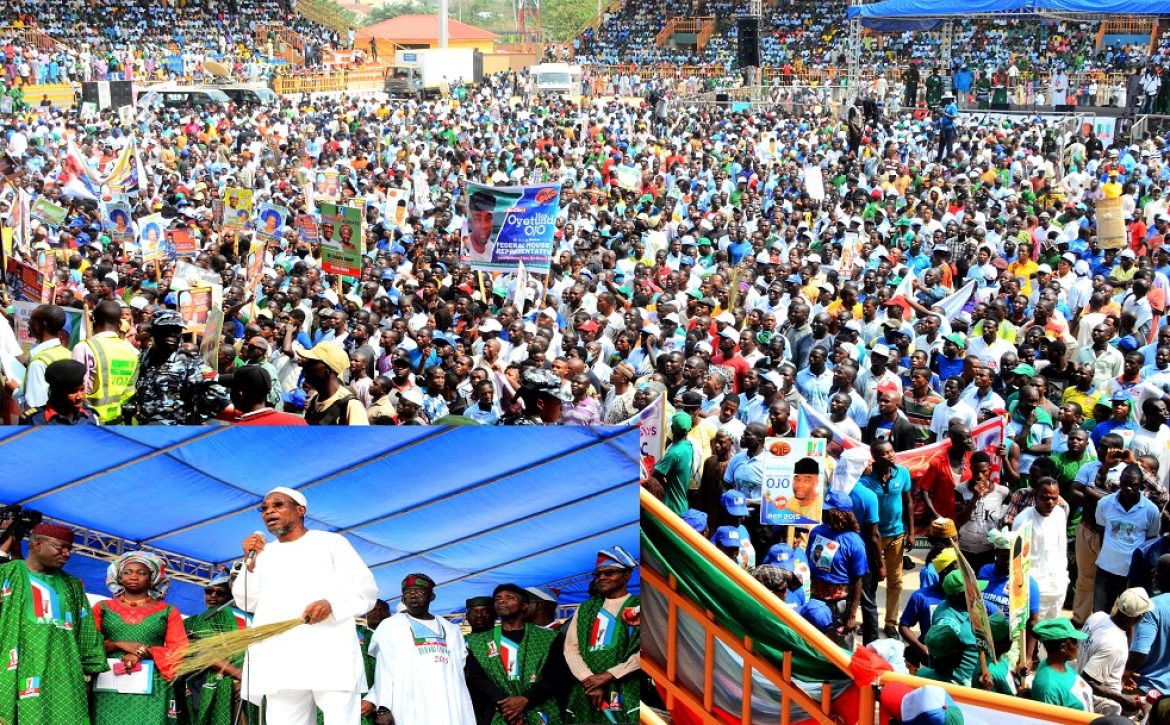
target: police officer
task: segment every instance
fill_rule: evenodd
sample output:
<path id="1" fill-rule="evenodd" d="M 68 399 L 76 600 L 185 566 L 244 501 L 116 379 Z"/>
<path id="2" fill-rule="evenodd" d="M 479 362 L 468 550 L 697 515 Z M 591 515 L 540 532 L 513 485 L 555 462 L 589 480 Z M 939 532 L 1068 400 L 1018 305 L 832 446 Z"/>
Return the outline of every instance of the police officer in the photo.
<path id="1" fill-rule="evenodd" d="M 49 387 L 48 402 L 43 406 L 26 410 L 19 422 L 24 425 L 98 425 L 99 421 L 95 411 L 86 405 L 85 379 L 86 367 L 81 363 L 68 358 L 51 362 L 45 369 L 45 379 Z"/>
<path id="2" fill-rule="evenodd" d="M 106 300 L 97 304 L 93 312 L 94 334 L 77 345 L 73 352 L 73 359 L 86 366 L 87 402 L 95 410 L 101 423 L 106 425 L 122 423 L 122 406 L 134 393 L 134 378 L 139 364 L 139 351 L 121 336 L 122 309 L 118 301 Z"/>
<path id="3" fill-rule="evenodd" d="M 215 375 L 196 352 L 181 347 L 182 335 L 185 328 L 181 315 L 176 311 L 164 309 L 155 312 L 151 320 L 152 345 L 142 353 L 139 362 L 139 373 L 132 405 L 137 421 L 142 424 L 183 425 L 200 425 L 218 415 L 230 404 L 229 394 L 215 379 Z"/>
<path id="4" fill-rule="evenodd" d="M 572 401 L 571 395 L 562 388 L 560 379 L 552 371 L 534 368 L 523 371 L 518 396 L 523 403 L 523 410 L 517 413 L 509 413 L 498 420 L 496 425 L 535 425 L 556 424 L 561 417 L 562 403 Z"/>

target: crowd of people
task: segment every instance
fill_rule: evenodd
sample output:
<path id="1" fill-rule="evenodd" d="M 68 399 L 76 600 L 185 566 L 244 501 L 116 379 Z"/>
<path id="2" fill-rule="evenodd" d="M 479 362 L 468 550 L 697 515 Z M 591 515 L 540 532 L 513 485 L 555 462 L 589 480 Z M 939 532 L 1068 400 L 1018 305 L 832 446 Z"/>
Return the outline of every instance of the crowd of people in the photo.
<path id="1" fill-rule="evenodd" d="M 298 490 L 279 486 L 266 496 L 259 510 L 270 537 L 256 533 L 243 542 L 244 560 L 205 583 L 205 612 L 185 618 L 166 599 L 171 578 L 164 560 L 148 551 L 128 551 L 110 563 L 105 580 L 111 596 L 91 607 L 81 582 L 64 570 L 74 546 L 74 532 L 65 525 L 41 523 L 30 532 L 27 557 L 1 558 L 0 641 L 11 655 L 0 680 L 0 718 L 13 723 L 238 725 L 261 723 L 347 725 L 533 725 L 637 721 L 640 701 L 640 600 L 627 587 L 638 562 L 619 545 L 598 551 L 588 597 L 569 619 L 557 619 L 557 593 L 547 588 L 504 583 L 464 603 L 462 627 L 430 611 L 439 585 L 424 572 L 404 577 L 395 613 L 378 595 L 373 575 L 342 535 L 305 528 L 308 499 Z M 229 654 L 203 671 L 183 666 L 190 642 L 287 620 L 303 620 L 303 625 Z"/>

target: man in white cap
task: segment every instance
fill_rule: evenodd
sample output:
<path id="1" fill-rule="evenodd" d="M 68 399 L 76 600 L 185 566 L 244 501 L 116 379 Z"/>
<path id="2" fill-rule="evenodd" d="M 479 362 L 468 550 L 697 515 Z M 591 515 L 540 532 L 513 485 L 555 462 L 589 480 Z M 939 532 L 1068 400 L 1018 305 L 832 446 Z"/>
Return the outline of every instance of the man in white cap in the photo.
<path id="1" fill-rule="evenodd" d="M 1154 606 L 1145 588 L 1136 587 L 1122 591 L 1110 613 L 1096 611 L 1087 618 L 1081 630 L 1089 636 L 1080 648 L 1077 669 L 1093 691 L 1095 711 L 1102 714 L 1121 714 L 1122 709 L 1132 711 L 1137 709 L 1137 697 L 1123 693 L 1123 678 L 1129 653 L 1129 639 L 1135 626 Z"/>
<path id="2" fill-rule="evenodd" d="M 268 722 L 284 725 L 313 725 L 318 708 L 324 715 L 324 725 L 357 725 L 361 716 L 360 694 L 367 689 L 363 660 L 354 619 L 372 608 L 378 592 L 373 575 L 347 540 L 338 534 L 305 528 L 307 501 L 302 492 L 279 486 L 265 496 L 259 508 L 263 522 L 276 541 L 268 543 L 259 532 L 244 539 L 245 564 L 234 582 L 232 591 L 238 606 L 253 613 L 255 627 L 299 618 L 307 624 L 249 648 L 243 674 L 242 696 L 255 703 L 266 697 Z"/>
<path id="3" fill-rule="evenodd" d="M 528 604 L 527 621 L 540 627 L 554 631 L 560 631 L 566 621 L 556 619 L 557 607 L 557 597 L 553 590 L 545 587 L 530 586 L 525 588 L 529 595 Z"/>

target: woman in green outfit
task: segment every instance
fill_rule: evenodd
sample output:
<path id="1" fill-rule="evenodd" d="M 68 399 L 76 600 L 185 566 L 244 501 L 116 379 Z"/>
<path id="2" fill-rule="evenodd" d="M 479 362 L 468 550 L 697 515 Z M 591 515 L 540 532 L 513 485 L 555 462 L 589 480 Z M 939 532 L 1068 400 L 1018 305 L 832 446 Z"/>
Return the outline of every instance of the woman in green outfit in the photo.
<path id="1" fill-rule="evenodd" d="M 1033 629 L 1038 640 L 1043 643 L 1048 656 L 1039 666 L 1034 677 L 1029 699 L 1088 712 L 1093 712 L 1093 697 L 1091 688 L 1079 675 L 1074 668 L 1077 661 L 1080 643 L 1088 637 L 1085 633 L 1074 628 L 1066 617 L 1058 617 L 1037 623 Z"/>
<path id="2" fill-rule="evenodd" d="M 112 563 L 107 571 L 106 584 L 114 598 L 99 603 L 94 609 L 94 621 L 103 639 L 107 656 L 117 660 L 130 673 L 144 667 L 153 674 L 147 693 L 135 694 L 95 689 L 93 725 L 158 725 L 177 721 L 179 712 L 172 683 L 175 675 L 173 653 L 187 644 L 183 621 L 177 609 L 163 601 L 169 584 L 165 563 L 157 556 L 144 552 L 126 553 Z"/>

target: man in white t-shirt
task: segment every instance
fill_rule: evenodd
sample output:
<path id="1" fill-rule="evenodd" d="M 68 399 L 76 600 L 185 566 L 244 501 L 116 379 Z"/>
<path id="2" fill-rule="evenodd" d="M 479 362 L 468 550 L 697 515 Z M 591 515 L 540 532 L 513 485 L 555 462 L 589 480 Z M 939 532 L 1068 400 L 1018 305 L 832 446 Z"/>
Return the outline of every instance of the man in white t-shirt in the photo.
<path id="1" fill-rule="evenodd" d="M 1055 479 L 1044 479 L 1035 486 L 1035 503 L 1016 516 L 1012 524 L 1012 530 L 1017 531 L 1026 525 L 1030 525 L 1032 534 L 1032 574 L 1039 588 L 1041 601 L 1038 617 L 1041 621 L 1059 616 L 1069 582 L 1067 544 L 1067 511 L 1058 505 L 1060 498 L 1059 485 Z"/>
<path id="2" fill-rule="evenodd" d="M 952 421 L 959 421 L 973 429 L 978 425 L 978 417 L 976 412 L 970 404 L 962 399 L 963 387 L 963 379 L 958 376 L 953 376 L 945 381 L 943 388 L 944 402 L 934 408 L 930 425 L 930 429 L 936 440 L 943 440 Z"/>
<path id="3" fill-rule="evenodd" d="M 1094 692 L 1094 708 L 1097 713 L 1120 715 L 1122 710 L 1132 711 L 1137 708 L 1136 696 L 1122 693 L 1122 680 L 1129 652 L 1128 635 L 1146 613 L 1154 608 L 1149 596 L 1145 590 L 1139 587 L 1123 590 L 1110 614 L 1099 610 L 1088 617 L 1082 629 L 1088 637 L 1081 645 L 1078 657 L 1078 670 Z"/>

